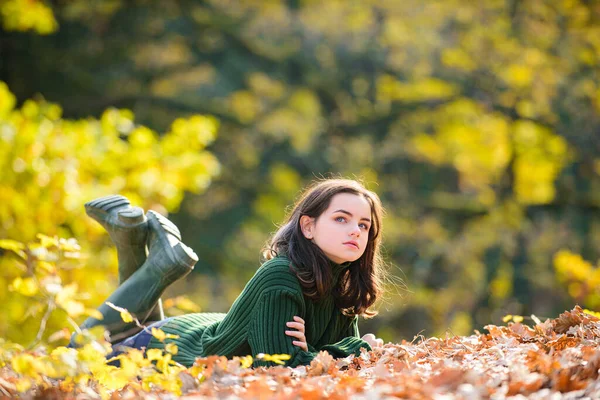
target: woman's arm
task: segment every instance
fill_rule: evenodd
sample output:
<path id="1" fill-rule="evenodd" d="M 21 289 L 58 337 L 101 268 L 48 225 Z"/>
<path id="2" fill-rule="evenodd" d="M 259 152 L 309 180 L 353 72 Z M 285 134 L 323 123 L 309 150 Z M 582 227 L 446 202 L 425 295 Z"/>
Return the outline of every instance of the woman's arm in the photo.
<path id="1" fill-rule="evenodd" d="M 293 316 L 300 316 L 302 298 L 298 294 L 282 289 L 275 289 L 264 292 L 252 314 L 248 335 L 248 340 L 254 359 L 254 366 L 274 366 L 272 362 L 257 360 L 256 356 L 261 353 L 270 355 L 279 354 L 287 354 L 292 356 L 284 365 L 294 367 L 300 365 L 308 365 L 317 353 L 300 348 L 292 343 L 299 337 L 286 335 L 287 322 L 293 321 Z"/>
<path id="2" fill-rule="evenodd" d="M 352 353 L 356 354 L 362 346 L 368 350 L 383 346 L 383 340 L 375 337 L 375 335 L 369 333 L 360 338 L 358 327 L 358 317 L 354 317 L 347 329 L 343 332 L 339 341 L 330 345 L 323 346 L 320 350 L 327 350 L 336 356 L 347 356 Z M 294 341 L 293 344 L 305 350 L 307 347 L 306 340 L 304 337 L 305 328 L 303 319 L 294 316 L 294 322 L 287 322 L 288 327 L 294 327 L 297 331 L 286 331 L 286 335 L 293 336 L 297 338 L 304 338 L 304 341 Z"/>

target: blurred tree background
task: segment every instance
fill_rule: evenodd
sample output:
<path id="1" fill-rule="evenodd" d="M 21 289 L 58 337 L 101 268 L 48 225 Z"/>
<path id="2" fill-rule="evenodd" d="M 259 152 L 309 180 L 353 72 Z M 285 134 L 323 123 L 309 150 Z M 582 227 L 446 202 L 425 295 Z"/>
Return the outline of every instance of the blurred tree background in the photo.
<path id="1" fill-rule="evenodd" d="M 286 0 L 176 0 L 165 2 L 146 0 L 0 0 L 0 165 L 0 237 L 28 242 L 38 233 L 76 237 L 89 256 L 85 263 L 94 273 L 63 277 L 64 283 L 74 281 L 93 296 L 84 300 L 92 308 L 116 285 L 115 260 L 106 234 L 84 217 L 82 203 L 98 195 L 121 192 L 146 208 L 163 206 L 181 229 L 184 239 L 200 256 L 194 276 L 172 288 L 170 295 L 185 293 L 206 311 L 225 311 L 259 265 L 260 249 L 302 187 L 312 179 L 330 174 L 361 178 L 380 195 L 388 211 L 384 227 L 385 252 L 393 277 L 377 318 L 361 322 L 361 330 L 376 332 L 387 340 L 412 339 L 414 335 L 467 334 L 510 313 L 551 317 L 577 303 L 592 309 L 600 309 L 600 210 L 600 2 L 581 0 L 400 1 Z M 27 273 L 4 269 L 0 298 L 22 304 L 12 293 Z M 9 335 L 28 308 L 16 305 L 0 334 Z"/>

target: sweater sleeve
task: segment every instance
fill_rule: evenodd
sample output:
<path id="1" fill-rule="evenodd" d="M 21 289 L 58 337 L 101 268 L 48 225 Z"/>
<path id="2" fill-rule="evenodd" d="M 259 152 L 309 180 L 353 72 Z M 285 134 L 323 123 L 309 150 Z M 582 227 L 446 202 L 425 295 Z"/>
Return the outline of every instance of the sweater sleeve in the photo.
<path id="1" fill-rule="evenodd" d="M 284 364 L 291 367 L 310 364 L 311 360 L 316 356 L 315 352 L 302 350 L 293 344 L 294 338 L 285 334 L 288 329 L 286 323 L 293 320 L 293 316 L 297 315 L 303 317 L 300 312 L 301 308 L 298 297 L 286 290 L 277 289 L 263 293 L 252 316 L 252 320 L 248 334 L 248 340 L 254 360 L 254 366 L 272 366 L 277 364 L 272 362 L 257 360 L 256 356 L 261 353 L 270 355 L 281 354 L 287 354 L 292 357 Z"/>
<path id="2" fill-rule="evenodd" d="M 372 350 L 371 346 L 365 341 L 360 338 L 358 326 L 358 318 L 356 315 L 352 320 L 348 327 L 342 332 L 341 339 L 336 343 L 323 346 L 318 350 L 327 350 L 335 358 L 346 357 L 352 354 L 359 355 L 360 353 L 360 348 L 364 348 L 369 351 Z"/>

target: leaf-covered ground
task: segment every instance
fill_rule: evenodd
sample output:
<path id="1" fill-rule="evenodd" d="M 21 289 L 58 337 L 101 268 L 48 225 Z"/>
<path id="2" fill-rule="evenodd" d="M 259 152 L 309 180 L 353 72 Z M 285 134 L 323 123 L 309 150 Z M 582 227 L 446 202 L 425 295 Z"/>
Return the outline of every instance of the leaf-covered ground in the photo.
<path id="1" fill-rule="evenodd" d="M 244 359 L 236 358 L 232 360 L 216 356 L 198 359 L 195 367 L 177 372 L 178 391 L 183 399 L 225 398 L 282 399 L 358 398 L 371 399 L 397 398 L 416 399 L 501 399 L 505 398 L 558 399 L 600 398 L 600 382 L 598 375 L 600 364 L 600 319 L 576 307 L 554 319 L 542 322 L 533 317 L 534 325 L 530 327 L 519 322 L 511 322 L 506 326 L 486 326 L 488 333 L 461 337 L 432 338 L 398 344 L 386 344 L 383 348 L 342 359 L 334 359 L 322 351 L 309 367 L 288 368 L 280 367 L 251 369 L 245 367 Z M 19 395 L 24 398 L 85 399 L 101 398 L 122 399 L 144 398 L 149 399 L 169 399 L 178 397 L 176 393 L 151 385 L 142 385 L 142 381 L 130 382 L 119 390 L 109 391 L 93 379 L 77 384 L 64 379 L 43 379 Z M 0 391 L 7 397 L 18 395 L 15 382 L 22 378 L 7 362 L 0 374 Z"/>

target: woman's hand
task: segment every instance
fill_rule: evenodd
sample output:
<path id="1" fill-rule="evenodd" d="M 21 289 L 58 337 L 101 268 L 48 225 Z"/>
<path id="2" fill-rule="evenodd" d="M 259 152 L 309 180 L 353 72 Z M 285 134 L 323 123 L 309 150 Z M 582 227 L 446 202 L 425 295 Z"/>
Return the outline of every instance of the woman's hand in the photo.
<path id="1" fill-rule="evenodd" d="M 293 316 L 294 321 L 287 322 L 286 325 L 297 330 L 286 330 L 285 333 L 286 335 L 294 337 L 298 339 L 292 342 L 295 346 L 301 347 L 300 348 L 305 351 L 308 351 L 307 344 L 305 336 L 305 321 L 301 318 L 297 316 Z"/>
<path id="2" fill-rule="evenodd" d="M 362 337 L 362 340 L 366 341 L 373 349 L 375 348 L 382 347 L 383 345 L 383 340 L 379 338 L 376 338 L 375 334 L 370 333 L 366 334 Z"/>

